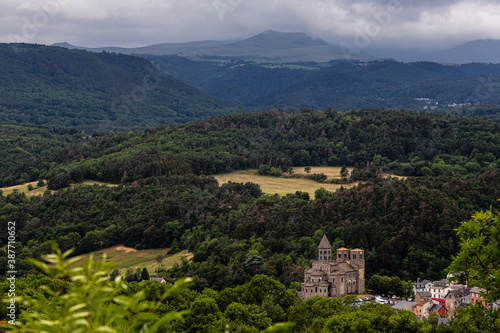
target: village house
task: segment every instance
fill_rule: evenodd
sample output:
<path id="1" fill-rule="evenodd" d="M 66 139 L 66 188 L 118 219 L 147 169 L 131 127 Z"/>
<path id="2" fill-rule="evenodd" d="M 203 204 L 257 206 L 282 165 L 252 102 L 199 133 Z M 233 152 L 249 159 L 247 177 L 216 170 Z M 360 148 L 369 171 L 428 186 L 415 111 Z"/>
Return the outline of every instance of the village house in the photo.
<path id="1" fill-rule="evenodd" d="M 422 280 L 418 279 L 414 284 L 414 290 L 418 290 L 415 294 L 415 300 L 417 303 L 412 310 L 420 318 L 427 317 L 430 312 L 435 311 L 442 316 L 453 316 L 456 309 L 461 306 L 465 306 L 469 304 L 469 300 L 477 296 L 476 300 L 479 301 L 480 291 L 478 288 L 474 289 L 474 293 L 469 293 L 470 289 L 465 285 L 455 283 L 449 278 L 431 282 L 427 280 Z"/>
<path id="2" fill-rule="evenodd" d="M 428 291 L 428 289 L 432 284 L 432 282 L 428 280 L 420 280 L 420 278 L 417 278 L 417 280 L 414 284 L 414 292 L 416 293 L 424 291 Z"/>
<path id="3" fill-rule="evenodd" d="M 440 304 L 433 304 L 431 308 L 429 310 L 429 315 L 433 310 L 441 316 L 445 316 L 449 313 L 448 312 L 445 306 Z"/>
<path id="4" fill-rule="evenodd" d="M 432 297 L 432 296 L 431 292 L 427 291 L 420 291 L 422 292 L 417 292 L 415 295 L 415 301 L 418 302 L 423 301 L 421 300 L 426 300 L 430 301 Z"/>
<path id="5" fill-rule="evenodd" d="M 391 306 L 394 309 L 399 310 L 403 310 L 412 311 L 414 306 L 419 302 L 413 301 L 411 301 L 403 300 Z"/>
<path id="6" fill-rule="evenodd" d="M 164 278 L 154 277 L 150 277 L 150 281 L 155 281 L 161 283 L 166 283 L 166 280 Z"/>
<path id="7" fill-rule="evenodd" d="M 449 316 L 453 316 L 455 311 L 458 307 L 465 306 L 469 304 L 469 293 L 470 289 L 468 288 L 462 288 L 464 289 L 460 289 L 450 290 L 445 296 L 445 304 Z"/>
<path id="8" fill-rule="evenodd" d="M 428 317 L 430 308 L 434 305 L 431 301 L 423 299 L 415 305 L 413 307 L 413 312 L 417 317 L 417 319 L 420 319 Z"/>
<path id="9" fill-rule="evenodd" d="M 470 304 L 475 304 L 479 303 L 483 305 L 484 306 L 488 306 L 482 295 L 483 294 L 485 290 L 477 287 L 472 287 L 474 288 L 470 289 L 469 295 L 470 299 Z"/>
<path id="10" fill-rule="evenodd" d="M 336 260 L 332 260 L 331 246 L 325 234 L 318 245 L 318 259 L 312 263 L 312 267 L 307 268 L 304 273 L 304 282 L 303 282 L 300 295 L 303 300 L 316 296 L 327 297 L 342 297 L 348 294 L 361 294 L 365 293 L 365 267 L 364 250 L 356 249 L 350 251 L 346 248 L 339 248 L 336 252 Z"/>

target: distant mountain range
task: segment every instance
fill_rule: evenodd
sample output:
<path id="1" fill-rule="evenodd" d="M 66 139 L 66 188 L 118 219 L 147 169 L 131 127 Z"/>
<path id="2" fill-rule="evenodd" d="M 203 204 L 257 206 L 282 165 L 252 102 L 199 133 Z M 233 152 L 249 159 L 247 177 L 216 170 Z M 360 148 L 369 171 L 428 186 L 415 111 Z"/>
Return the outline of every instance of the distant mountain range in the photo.
<path id="1" fill-rule="evenodd" d="M 481 104 L 500 105 L 500 65 L 486 64 L 447 65 L 429 62 L 402 63 L 391 60 L 363 60 L 350 62 L 336 61 L 322 62 L 258 63 L 242 60 L 195 61 L 176 55 L 165 56 L 145 55 L 141 57 L 105 52 L 98 53 L 32 44 L 0 44 L 0 122 L 6 123 L 78 128 L 91 133 L 135 129 L 184 122 L 224 114 L 250 110 L 315 108 L 319 109 L 402 108 L 417 110 L 431 110 L 448 105 Z M 324 41 L 301 34 L 288 34 L 284 40 L 281 35 L 271 32 L 243 41 L 238 44 L 258 45 L 275 44 L 274 50 L 309 46 L 313 48 L 329 47 Z M 496 118 L 497 109 L 479 110 Z M 271 41 L 278 37 L 277 43 Z"/>
<path id="2" fill-rule="evenodd" d="M 178 56 L 144 56 L 158 68 L 184 82 L 194 86 L 211 95 L 243 105 L 260 109 L 279 108 L 287 109 L 314 108 L 327 108 L 354 109 L 366 107 L 421 109 L 430 109 L 456 104 L 500 104 L 500 65 L 484 64 L 447 65 L 429 62 L 402 63 L 392 60 L 378 60 L 358 63 L 330 62 L 326 64 L 308 63 L 272 65 L 241 62 L 227 62 L 220 64 L 212 62 L 194 61 Z"/>
<path id="3" fill-rule="evenodd" d="M 93 48 L 72 45 L 67 43 L 58 43 L 53 45 L 72 49 L 76 48 L 96 52 L 106 51 L 126 54 L 145 55 L 179 55 L 192 60 L 235 59 L 249 60 L 257 62 L 272 62 L 276 63 L 299 62 L 327 62 L 333 60 L 346 60 L 345 51 L 340 46 L 327 43 L 322 39 L 310 36 L 304 33 L 285 33 L 269 30 L 246 39 L 219 41 L 199 41 L 183 43 L 166 43 L 134 48 L 107 47 Z M 391 48 L 378 49 L 374 48 L 368 48 L 361 53 L 350 56 L 350 60 L 371 60 L 383 58 L 405 62 L 426 61 L 461 64 L 477 62 L 484 63 L 500 63 L 500 40 L 489 39 L 472 41 L 447 49 L 437 49 L 428 51 Z"/>
<path id="4" fill-rule="evenodd" d="M 270 30 L 246 39 L 225 41 L 206 41 L 182 43 L 167 43 L 135 48 L 123 48 L 113 47 L 91 48 L 71 45 L 67 43 L 60 43 L 52 45 L 70 48 L 76 48 L 96 52 L 102 51 L 141 55 L 147 54 L 152 55 L 179 55 L 192 59 L 207 59 L 234 58 L 259 62 L 292 62 L 305 61 L 326 62 L 332 60 L 346 59 L 343 50 L 337 45 L 332 45 L 319 38 L 315 38 L 303 33 L 285 33 Z M 372 58 L 368 55 L 361 54 L 351 57 L 356 60 Z"/>

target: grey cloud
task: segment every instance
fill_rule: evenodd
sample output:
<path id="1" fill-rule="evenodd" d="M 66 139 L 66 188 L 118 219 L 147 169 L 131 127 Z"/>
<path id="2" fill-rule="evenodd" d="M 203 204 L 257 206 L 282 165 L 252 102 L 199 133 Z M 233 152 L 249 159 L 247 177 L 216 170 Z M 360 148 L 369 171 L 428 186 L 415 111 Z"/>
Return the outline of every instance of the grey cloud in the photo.
<path id="1" fill-rule="evenodd" d="M 63 41 L 86 46 L 138 46 L 156 43 L 212 39 L 220 40 L 247 37 L 269 29 L 281 31 L 303 31 L 336 43 L 344 41 L 351 42 L 363 31 L 368 31 L 371 44 L 432 44 L 453 43 L 480 38 L 495 38 L 500 27 L 500 2 L 493 0 L 371 0 L 181 0 L 29 0 L 23 3 L 13 0 L 3 0 L 0 16 L 0 42 L 11 42 L 14 36 L 19 41 L 44 43 L 48 44 Z M 40 4 L 56 4 L 57 10 L 51 13 L 40 8 Z M 463 24 L 456 24 L 461 20 Z"/>

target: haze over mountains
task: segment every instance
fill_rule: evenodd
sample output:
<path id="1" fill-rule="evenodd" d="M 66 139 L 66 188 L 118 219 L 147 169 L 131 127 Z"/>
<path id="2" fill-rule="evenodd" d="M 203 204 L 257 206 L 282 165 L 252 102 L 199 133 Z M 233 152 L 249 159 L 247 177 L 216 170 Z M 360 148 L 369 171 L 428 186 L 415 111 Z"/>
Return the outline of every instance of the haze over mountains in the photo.
<path id="1" fill-rule="evenodd" d="M 332 60 L 346 59 L 346 54 L 350 54 L 350 60 L 362 60 L 382 58 L 391 58 L 402 62 L 427 61 L 461 64 L 476 62 L 489 63 L 500 63 L 500 40 L 491 39 L 471 41 L 448 49 L 414 50 L 390 48 L 385 49 L 374 47 L 368 47 L 364 49 L 354 48 L 357 52 L 352 52 L 346 47 L 330 44 L 320 38 L 313 37 L 305 33 L 284 33 L 271 30 L 256 35 L 245 39 L 221 41 L 198 41 L 183 43 L 166 43 L 134 48 L 109 47 L 91 48 L 80 46 L 76 46 L 66 43 L 58 43 L 53 45 L 69 48 L 76 48 L 96 52 L 106 51 L 126 54 L 147 55 L 171 55 L 175 54 L 192 59 L 236 58 L 261 62 L 290 62 L 305 61 L 326 62 Z"/>
<path id="2" fill-rule="evenodd" d="M 119 52 L 125 54 L 133 54 L 168 55 L 177 54 L 192 59 L 206 59 L 223 57 L 228 58 L 236 58 L 261 62 L 283 62 L 306 61 L 316 61 L 320 62 L 346 58 L 340 46 L 330 44 L 319 38 L 315 38 L 303 33 L 283 33 L 269 30 L 262 33 L 246 39 L 225 41 L 205 41 L 182 43 L 167 43 L 135 48 L 122 48 L 112 47 L 90 48 L 75 46 L 65 43 L 54 44 L 54 46 L 83 49 L 96 52 Z M 362 56 L 354 56 L 354 59 L 362 59 Z"/>
<path id="3" fill-rule="evenodd" d="M 381 49 L 371 48 L 367 51 L 376 56 L 384 58 L 393 58 L 399 61 L 407 62 L 422 61 L 429 61 L 443 63 L 463 64 L 476 62 L 483 63 L 500 63 L 500 40 L 487 39 L 485 40 L 477 40 L 458 45 L 449 49 L 437 50 L 429 50 L 425 51 L 419 50 L 389 49 Z"/>

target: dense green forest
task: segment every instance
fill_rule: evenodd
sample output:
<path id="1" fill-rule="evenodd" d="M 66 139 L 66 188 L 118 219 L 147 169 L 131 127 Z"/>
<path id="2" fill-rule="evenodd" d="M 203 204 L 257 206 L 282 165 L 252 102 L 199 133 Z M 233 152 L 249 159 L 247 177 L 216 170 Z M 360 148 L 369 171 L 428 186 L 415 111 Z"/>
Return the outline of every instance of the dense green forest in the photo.
<path id="1" fill-rule="evenodd" d="M 362 66 L 346 63 L 341 63 L 335 66 L 324 68 L 287 87 L 255 100 L 254 105 L 258 105 L 287 108 L 299 108 L 308 107 L 321 108 L 332 107 L 346 109 L 367 107 L 421 109 L 425 105 L 415 100 L 417 98 L 431 98 L 433 103 L 445 104 L 454 103 L 479 103 L 500 104 L 499 96 L 497 92 L 500 80 L 499 72 L 500 65 L 488 65 L 474 64 L 458 66 L 447 66 L 434 63 L 423 62 L 406 64 L 393 61 L 381 61 Z"/>
<path id="2" fill-rule="evenodd" d="M 94 139 L 84 143 L 68 146 L 55 157 L 54 162 L 65 164 L 61 169 L 45 173 L 48 179 L 56 174 L 67 173 L 75 180 L 90 179 L 120 182 L 125 178 L 130 181 L 155 176 L 192 173 L 197 174 L 213 174 L 258 167 L 264 164 L 287 170 L 290 166 L 355 165 L 360 169 L 369 162 L 371 171 L 388 170 L 404 176 L 463 174 L 478 174 L 492 168 L 499 167 L 500 147 L 500 124 L 486 120 L 428 114 L 421 112 L 368 110 L 341 112 L 330 110 L 323 112 L 305 109 L 299 113 L 276 111 L 230 115 L 167 128 L 159 128 L 141 133 L 123 133 Z"/>
<path id="3" fill-rule="evenodd" d="M 50 158 L 56 151 L 60 151 L 64 146 L 82 140 L 82 135 L 78 133 L 75 129 L 52 129 L 39 127 L 12 125 L 0 125 L 0 175 L 2 175 L 0 182 L 0 187 L 13 185 L 41 178 L 39 169 L 50 168 Z"/>
<path id="4" fill-rule="evenodd" d="M 413 314 L 378 305 L 349 306 L 350 300 L 314 298 L 302 303 L 296 294 L 305 270 L 316 257 L 317 245 L 325 233 L 334 247 L 363 248 L 366 252 L 366 281 L 375 274 L 397 277 L 404 281 L 425 278 L 436 280 L 444 277 L 453 257 L 461 248 L 456 229 L 477 211 L 500 208 L 500 124 L 488 120 L 422 112 L 368 110 L 346 111 L 305 109 L 300 112 L 271 111 L 260 113 L 235 114 L 137 132 L 126 132 L 84 139 L 74 131 L 40 129 L 18 126 L 4 126 L 6 152 L 13 156 L 8 147 L 25 147 L 27 167 L 5 164 L 6 176 L 3 181 L 23 180 L 48 179 L 50 188 L 57 190 L 30 197 L 17 191 L 7 195 L 0 193 L 0 222 L 16 221 L 16 265 L 20 289 L 32 296 L 54 297 L 37 288 L 43 283 L 59 288 L 73 288 L 69 282 L 38 275 L 38 270 L 26 259 L 50 253 L 54 239 L 63 251 L 75 247 L 75 254 L 82 254 L 120 244 L 139 249 L 170 248 L 169 254 L 188 249 L 194 256 L 158 273 L 171 283 L 187 276 L 193 277 L 193 286 L 162 306 L 157 314 L 190 309 L 184 320 L 163 328 L 165 332 L 205 332 L 210 329 L 223 330 L 227 325 L 241 332 L 258 332 L 275 322 L 295 321 L 297 332 L 351 332 L 354 326 L 390 332 L 397 329 L 409 332 L 452 332 L 463 324 L 438 327 L 433 319 L 417 323 Z M 218 184 L 211 174 L 258 167 L 265 164 L 276 169 L 311 165 L 354 166 L 350 178 L 361 182 L 350 188 L 341 188 L 335 192 L 295 193 L 283 196 L 263 194 L 258 185 L 237 183 Z M 147 300 L 157 301 L 170 285 L 131 282 L 128 287 L 134 292 L 144 291 Z M 117 187 L 97 186 L 62 187 L 84 179 L 92 179 L 117 183 Z M 0 252 L 0 276 L 5 277 L 8 257 L 3 248 Z M 470 313 L 459 313 L 456 323 L 470 323 Z M 7 227 L 0 229 L 0 249 L 4 247 Z M 388 171 L 409 177 L 400 179 L 385 176 Z M 31 143 L 25 139 L 31 135 L 35 138 Z M 0 283 L 2 291 L 9 283 Z"/>
<path id="5" fill-rule="evenodd" d="M 282 284 L 264 275 L 256 275 L 247 283 L 234 288 L 227 288 L 219 292 L 208 288 L 199 292 L 186 288 L 186 283 L 171 285 L 152 281 L 134 282 L 128 284 L 108 282 L 102 264 L 89 264 L 78 280 L 73 280 L 78 271 L 64 267 L 64 261 L 57 260 L 57 268 L 47 272 L 49 276 L 33 274 L 19 281 L 20 295 L 29 301 L 20 306 L 25 328 L 42 329 L 47 332 L 93 332 L 95 328 L 104 331 L 103 326 L 117 329 L 121 332 L 229 332 L 268 333 L 281 331 L 308 332 L 361 332 L 370 328 L 379 332 L 393 332 L 400 329 L 406 332 L 421 332 L 421 328 L 437 328 L 437 323 L 429 321 L 419 323 L 410 311 L 397 311 L 385 305 L 366 304 L 357 309 L 353 296 L 344 299 L 327 299 L 316 297 L 303 302 L 297 297 L 296 290 L 287 288 Z M 7 292 L 9 287 L 7 283 L 0 283 L 0 291 Z M 66 276 L 68 280 L 58 280 L 56 273 Z M 31 320 L 42 316 L 53 320 Z M 6 317 L 5 307 L 1 308 L 0 315 Z M 38 287 L 42 285 L 47 286 L 43 290 Z M 23 332 L 13 327 L 15 332 Z M 153 330 L 154 325 L 161 326 Z M 108 328 L 108 332 L 117 332 Z M 55 304 L 63 306 L 54 308 Z M 0 329 L 4 328 L 0 321 Z M 268 329 L 272 324 L 274 329 Z"/>
<path id="6" fill-rule="evenodd" d="M 287 284 L 301 280 L 303 270 L 315 256 L 315 250 L 323 231 L 338 246 L 360 247 L 367 250 L 367 274 L 395 274 L 406 280 L 418 277 L 440 278 L 458 246 L 454 229 L 475 211 L 498 205 L 500 185 L 499 160 L 500 124 L 485 120 L 401 111 L 366 110 L 345 112 L 304 110 L 300 113 L 271 112 L 230 115 L 167 128 L 109 135 L 70 145 L 53 155 L 51 168 L 38 170 L 40 176 L 45 176 L 54 190 L 71 182 L 92 179 L 119 183 L 118 188 L 80 187 L 28 198 L 19 193 L 0 197 L 0 218 L 18 221 L 19 245 L 25 257 L 50 252 L 50 240 L 57 239 L 64 250 L 75 245 L 79 254 L 118 244 L 139 248 L 172 247 L 173 252 L 184 249 L 194 252 L 193 262 L 186 262 L 168 273 L 171 277 L 194 276 L 199 288 L 209 287 L 217 290 L 247 282 L 256 272 L 263 272 Z M 240 169 L 257 167 L 262 164 L 281 167 L 312 165 L 356 165 L 351 177 L 365 181 L 352 189 L 342 189 L 334 193 L 322 193 L 305 195 L 298 193 L 285 196 L 264 196 L 256 184 L 219 184 L 207 175 Z M 385 170 L 412 177 L 405 180 L 383 179 Z"/>
<path id="7" fill-rule="evenodd" d="M 199 288 L 209 287 L 217 290 L 247 282 L 252 275 L 261 272 L 280 280 L 287 285 L 302 280 L 303 270 L 316 255 L 317 246 L 324 230 L 335 246 L 361 247 L 367 250 L 366 263 L 368 277 L 375 273 L 400 276 L 404 280 L 419 277 L 438 279 L 449 264 L 450 257 L 457 249 L 457 240 L 454 229 L 476 210 L 498 207 L 496 200 L 500 195 L 500 171 L 496 169 L 477 176 L 458 176 L 419 177 L 405 181 L 376 179 L 350 189 L 327 194 L 316 200 L 310 200 L 299 193 L 285 196 L 262 196 L 259 187 L 254 184 L 226 184 L 219 187 L 213 178 L 195 175 L 154 177 L 114 188 L 100 186 L 72 188 L 55 193 L 27 198 L 22 194 L 15 194 L 0 197 L 0 216 L 3 221 L 16 221 L 19 241 L 16 247 L 23 258 L 50 252 L 50 241 L 55 238 L 64 250 L 76 246 L 79 254 L 119 244 L 142 249 L 149 248 L 172 247 L 172 253 L 186 248 L 194 253 L 193 262 L 187 262 L 169 272 L 171 277 L 193 276 Z M 29 270 L 28 266 L 18 265 L 20 269 Z M 1 273 L 5 273 L 6 265 L 1 265 Z"/>
<path id="8" fill-rule="evenodd" d="M 136 57 L 110 53 L 95 53 L 78 50 L 69 50 L 64 48 L 25 44 L 0 44 L 0 122 L 4 123 L 76 127 L 89 133 L 101 133 L 113 130 L 126 130 L 157 126 L 161 124 L 179 123 L 215 115 L 243 111 L 232 104 L 210 96 L 155 69 L 149 61 Z"/>
<path id="9" fill-rule="evenodd" d="M 300 67 L 294 69 L 277 65 L 267 67 L 264 65 L 238 60 L 217 62 L 211 61 L 194 61 L 178 56 L 153 56 L 143 55 L 143 57 L 149 60 L 158 68 L 168 74 L 209 94 L 222 99 L 245 105 L 251 105 L 258 97 L 266 95 L 278 89 L 284 88 L 310 74 L 311 70 Z"/>
<path id="10" fill-rule="evenodd" d="M 83 270 L 90 277 L 88 281 L 81 278 L 82 270 L 73 271 L 80 277 L 72 282 L 66 269 L 60 272 L 62 265 L 46 266 L 49 277 L 39 274 L 23 275 L 33 269 L 21 258 L 51 252 L 51 241 L 37 242 L 44 239 L 56 239 L 63 250 L 77 245 L 77 251 L 87 251 L 121 241 L 133 246 L 136 241 L 142 242 L 139 246 L 172 245 L 172 252 L 181 247 L 190 247 L 194 252 L 193 263 L 185 261 L 163 275 L 169 282 L 187 275 L 195 277 L 192 289 L 160 298 L 171 286 L 151 281 L 139 283 L 132 282 L 118 294 L 123 296 L 138 292 L 137 300 L 162 301 L 151 310 L 157 315 L 165 315 L 171 311 L 185 311 L 185 321 L 174 321 L 158 332 L 206 332 L 212 329 L 221 331 L 228 326 L 238 332 L 258 332 L 271 324 L 288 320 L 296 323 L 295 332 L 364 332 L 368 329 L 384 332 L 485 332 L 490 324 L 482 319 L 485 310 L 478 305 L 459 313 L 453 323 L 438 327 L 435 315 L 417 323 L 412 313 L 372 304 L 354 307 L 352 295 L 344 300 L 315 297 L 303 302 L 296 295 L 303 269 L 314 258 L 319 240 L 323 234 L 319 226 L 334 240 L 333 246 L 362 246 L 367 249 L 367 272 L 398 273 L 405 277 L 415 275 L 438 279 L 443 268 L 448 267 L 450 254 L 458 251 L 460 243 L 453 229 L 472 215 L 474 209 L 490 205 L 498 206 L 494 199 L 500 195 L 500 169 L 477 177 L 421 177 L 408 182 L 379 179 L 350 190 L 340 191 L 313 201 L 306 200 L 299 194 L 283 197 L 260 197 L 259 188 L 252 184 L 230 184 L 218 187 L 214 180 L 206 177 L 180 176 L 153 178 L 115 189 L 102 187 L 83 187 L 28 200 L 19 194 L 0 198 L 2 219 L 19 221 L 18 241 L 15 245 L 19 258 L 16 263 L 20 278 L 17 282 L 18 295 L 37 301 L 30 307 L 28 303 L 20 304 L 19 310 L 46 312 L 56 316 L 70 307 L 51 308 L 60 302 L 84 301 L 86 305 L 101 314 L 116 315 L 118 308 L 102 300 L 111 291 L 100 292 L 103 270 L 98 268 Z M 0 284 L 0 292 L 8 292 L 10 281 Z M 51 293 L 40 285 L 45 285 L 57 292 Z M 64 298 L 65 291 L 77 293 Z M 1 315 L 5 317 L 6 308 L 2 306 Z M 138 311 L 148 311 L 149 307 L 144 306 Z M 34 216 L 24 222 L 23 216 Z M 113 307 L 103 309 L 103 304 Z M 85 237 L 79 235 L 87 230 Z"/>
<path id="11" fill-rule="evenodd" d="M 214 96 L 248 106 L 263 108 L 324 108 L 350 109 L 376 107 L 387 109 L 400 108 L 419 110 L 428 104 L 416 100 L 416 98 L 430 98 L 434 107 L 436 102 L 440 106 L 456 103 L 482 103 L 499 104 L 498 94 L 500 65 L 487 64 L 443 65 L 429 62 L 401 63 L 395 61 L 349 62 L 333 61 L 328 64 L 309 62 L 305 63 L 273 64 L 253 63 L 235 59 L 217 62 L 201 61 L 193 61 L 177 56 L 152 56 L 142 55 L 157 67 L 169 74 Z"/>

